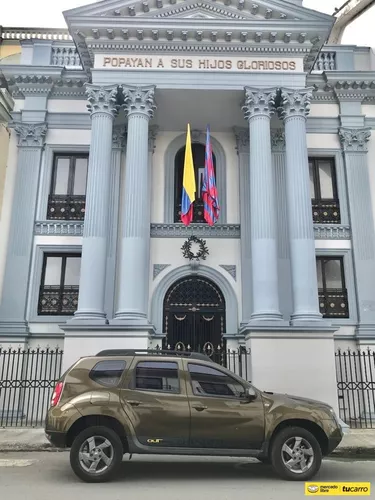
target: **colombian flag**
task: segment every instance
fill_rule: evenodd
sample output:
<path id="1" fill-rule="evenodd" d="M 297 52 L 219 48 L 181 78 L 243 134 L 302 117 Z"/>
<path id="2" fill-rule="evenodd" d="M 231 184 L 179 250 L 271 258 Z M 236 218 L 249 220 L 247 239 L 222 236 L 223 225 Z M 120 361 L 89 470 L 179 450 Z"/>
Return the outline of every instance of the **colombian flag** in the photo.
<path id="1" fill-rule="evenodd" d="M 188 123 L 185 152 L 184 166 L 182 190 L 181 217 L 181 221 L 187 226 L 193 221 L 193 204 L 195 200 L 196 187 L 195 176 L 191 143 L 190 125 Z"/>

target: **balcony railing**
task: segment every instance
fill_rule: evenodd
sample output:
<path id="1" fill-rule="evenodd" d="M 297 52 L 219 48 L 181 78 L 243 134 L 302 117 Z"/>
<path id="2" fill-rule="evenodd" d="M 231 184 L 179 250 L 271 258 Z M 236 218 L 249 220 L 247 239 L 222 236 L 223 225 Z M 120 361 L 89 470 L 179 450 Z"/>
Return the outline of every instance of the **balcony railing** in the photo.
<path id="1" fill-rule="evenodd" d="M 341 224 L 341 219 L 339 202 L 336 200 L 323 201 L 321 200 L 312 200 L 313 222 L 317 224 Z"/>
<path id="2" fill-rule="evenodd" d="M 49 196 L 48 202 L 47 215 L 47 220 L 84 220 L 85 210 L 85 195 L 57 195 L 53 194 Z"/>
<path id="3" fill-rule="evenodd" d="M 320 311 L 324 318 L 349 318 L 349 311 L 347 291 L 346 289 L 326 289 L 328 290 L 319 289 L 319 297 Z"/>
<path id="4" fill-rule="evenodd" d="M 79 286 L 66 286 L 62 287 L 57 285 L 56 286 L 52 286 L 43 285 L 40 289 L 38 308 L 38 315 L 67 315 L 72 316 L 77 309 L 78 302 Z"/>
<path id="5" fill-rule="evenodd" d="M 333 71 L 337 69 L 336 66 L 336 52 L 332 51 L 324 51 L 320 52 L 315 64 L 314 69 L 316 71 Z"/>
<path id="6" fill-rule="evenodd" d="M 82 68 L 82 66 L 78 52 L 75 46 L 60 46 L 52 47 L 51 60 L 51 65 L 62 66 L 67 67 Z"/>

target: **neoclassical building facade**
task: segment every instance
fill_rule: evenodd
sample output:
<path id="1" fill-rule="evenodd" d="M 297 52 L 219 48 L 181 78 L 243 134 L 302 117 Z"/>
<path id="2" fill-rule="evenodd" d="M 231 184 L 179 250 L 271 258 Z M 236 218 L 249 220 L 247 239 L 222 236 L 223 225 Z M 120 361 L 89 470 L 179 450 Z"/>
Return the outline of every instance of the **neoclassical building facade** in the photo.
<path id="1" fill-rule="evenodd" d="M 3 30 L 3 40 L 19 38 L 22 50 L 19 60 L 2 60 L 0 67 L 14 100 L 1 227 L 1 267 L 0 344 L 5 345 L 58 345 L 64 348 L 64 366 L 104 348 L 178 347 L 195 349 L 236 349 L 242 345 L 251 351 L 250 379 L 261 388 L 307 395 L 338 405 L 334 352 L 339 347 L 367 348 L 375 343 L 375 268 L 374 211 L 375 175 L 371 161 L 375 156 L 375 60 L 371 48 L 326 44 L 335 18 L 303 7 L 301 0 L 145 0 L 107 0 L 64 12 L 68 30 Z M 206 124 L 210 125 L 220 209 L 219 222 L 211 228 L 204 222 L 201 193 Z M 186 127 L 190 122 L 197 187 L 193 224 L 186 228 L 179 220 Z M 192 258 L 199 250 L 204 258 Z"/>

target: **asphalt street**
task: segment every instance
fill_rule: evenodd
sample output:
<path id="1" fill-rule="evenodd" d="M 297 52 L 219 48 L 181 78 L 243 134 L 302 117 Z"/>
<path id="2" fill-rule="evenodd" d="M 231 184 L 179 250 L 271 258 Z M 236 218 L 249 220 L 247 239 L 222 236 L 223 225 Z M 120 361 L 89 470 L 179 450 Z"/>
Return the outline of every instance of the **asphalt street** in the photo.
<path id="1" fill-rule="evenodd" d="M 246 459 L 171 457 L 133 457 L 131 461 L 125 458 L 118 478 L 110 483 L 100 484 L 86 484 L 77 479 L 70 468 L 68 452 L 36 452 L 32 453 L 10 452 L 0 454 L 0 498 L 16 500 L 68 500 L 80 500 L 86 498 L 93 500 L 102 500 L 106 498 L 112 500 L 134 499 L 143 500 L 229 500 L 237 499 L 270 500 L 290 500 L 307 498 L 304 494 L 304 483 L 293 483 L 280 480 L 275 476 L 271 467 L 260 464 L 257 460 Z M 372 486 L 375 490 L 375 461 L 325 460 L 319 474 L 313 481 L 374 481 Z M 375 498 L 375 492 L 370 495 Z"/>

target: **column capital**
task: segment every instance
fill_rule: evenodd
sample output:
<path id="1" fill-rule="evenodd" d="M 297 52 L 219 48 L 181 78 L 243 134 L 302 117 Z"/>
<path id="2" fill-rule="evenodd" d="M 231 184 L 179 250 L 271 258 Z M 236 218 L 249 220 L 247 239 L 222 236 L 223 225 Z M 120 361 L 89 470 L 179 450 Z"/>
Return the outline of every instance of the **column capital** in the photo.
<path id="1" fill-rule="evenodd" d="M 153 154 L 155 150 L 156 145 L 155 145 L 158 132 L 159 128 L 157 125 L 153 125 L 149 127 L 148 144 L 148 148 L 149 152 Z"/>
<path id="2" fill-rule="evenodd" d="M 300 116 L 306 118 L 310 111 L 310 103 L 311 103 L 313 88 L 296 89 L 282 88 L 281 91 L 281 101 L 282 105 L 278 109 L 279 114 L 284 120 L 294 116 Z"/>
<path id="3" fill-rule="evenodd" d="M 18 138 L 18 147 L 43 147 L 45 142 L 45 138 L 47 131 L 47 123 L 33 123 L 15 122 L 14 129 L 17 134 Z"/>
<path id="4" fill-rule="evenodd" d="M 248 120 L 255 116 L 264 115 L 270 117 L 275 113 L 275 101 L 277 94 L 277 88 L 262 89 L 250 87 L 245 87 L 245 101 L 242 107 L 244 114 L 245 119 Z"/>
<path id="5" fill-rule="evenodd" d="M 361 128 L 347 128 L 343 127 L 339 129 L 339 135 L 342 148 L 344 152 L 368 152 L 368 142 L 371 136 L 371 127 Z"/>
<path id="6" fill-rule="evenodd" d="M 271 129 L 271 141 L 272 151 L 275 152 L 281 152 L 285 151 L 286 144 L 285 139 L 285 133 L 284 129 L 279 128 L 277 129 Z"/>
<path id="7" fill-rule="evenodd" d="M 125 148 L 126 140 L 126 129 L 124 125 L 118 125 L 113 128 L 112 137 L 112 147 L 116 149 L 123 149 Z"/>
<path id="8" fill-rule="evenodd" d="M 121 85 L 124 101 L 123 107 L 127 116 L 135 113 L 144 115 L 150 119 L 153 117 L 156 106 L 154 96 L 155 90 L 155 86 L 139 86 Z"/>
<path id="9" fill-rule="evenodd" d="M 249 153 L 249 128 L 234 127 L 233 130 L 235 136 L 237 153 L 239 154 L 244 153 Z"/>
<path id="10" fill-rule="evenodd" d="M 100 86 L 92 84 L 86 84 L 86 93 L 88 101 L 87 107 L 90 112 L 92 117 L 96 113 L 106 113 L 110 115 L 114 118 L 117 114 L 120 107 L 117 103 L 118 86 Z"/>

